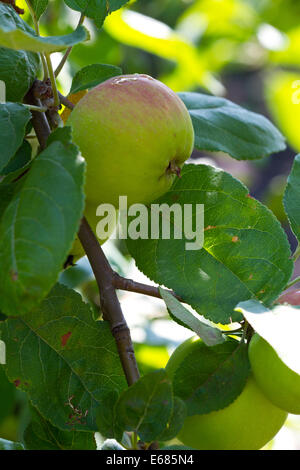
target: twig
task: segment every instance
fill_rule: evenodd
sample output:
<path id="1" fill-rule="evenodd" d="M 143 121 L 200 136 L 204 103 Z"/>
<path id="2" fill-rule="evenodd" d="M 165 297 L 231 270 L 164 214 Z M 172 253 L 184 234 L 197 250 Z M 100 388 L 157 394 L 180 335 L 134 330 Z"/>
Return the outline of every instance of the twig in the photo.
<path id="1" fill-rule="evenodd" d="M 114 281 L 114 272 L 109 264 L 101 247 L 97 239 L 85 218 L 83 218 L 81 224 L 78 234 L 81 243 L 87 255 L 96 279 L 99 289 L 101 310 L 103 314 L 103 318 L 110 323 L 111 330 L 116 342 L 119 354 L 128 385 L 132 384 L 138 380 L 139 374 L 129 329 L 125 319 L 115 290 Z"/>
<path id="2" fill-rule="evenodd" d="M 58 107 L 60 103 L 57 89 L 55 76 L 53 70 L 49 52 L 45 54 L 48 69 L 49 73 L 49 78 L 50 78 L 53 95 L 54 102 L 54 106 L 57 107 Z"/>
<path id="3" fill-rule="evenodd" d="M 162 298 L 160 293 L 158 287 L 152 286 L 134 281 L 130 279 L 125 278 L 114 272 L 113 283 L 115 288 L 117 289 L 129 291 L 138 293 L 158 298 Z M 182 302 L 182 299 L 178 296 L 172 291 L 168 291 L 176 298 Z"/>
<path id="4" fill-rule="evenodd" d="M 49 124 L 47 119 L 45 113 L 38 111 L 31 111 L 32 115 L 32 124 L 39 142 L 40 146 L 42 150 L 46 148 L 48 138 L 51 132 Z M 35 82 L 34 82 L 31 88 L 25 97 L 24 101 L 28 104 L 34 106 L 41 108 L 41 103 L 39 99 L 34 96 L 34 92 Z"/>
<path id="5" fill-rule="evenodd" d="M 47 107 L 31 105 L 32 104 L 25 104 L 23 105 L 29 109 L 29 110 L 39 112 L 45 112 L 49 109 Z"/>
<path id="6" fill-rule="evenodd" d="M 87 255 L 92 268 L 99 288 L 101 307 L 104 319 L 110 323 L 111 330 L 116 342 L 120 358 L 127 381 L 129 386 L 139 379 L 139 374 L 129 329 L 123 315 L 113 282 L 114 276 L 114 272 L 108 262 L 99 244 L 97 239 L 85 218 L 83 218 L 79 230 L 78 235 Z M 44 113 L 32 111 L 33 119 L 33 126 L 42 149 L 46 147 L 46 143 L 51 131 L 48 122 Z M 39 106 L 40 102 L 34 95 L 34 83 L 25 100 L 28 104 Z"/>
<path id="7" fill-rule="evenodd" d="M 286 285 L 285 289 L 287 289 L 296 284 L 300 282 L 300 276 L 297 277 L 291 281 Z"/>
<path id="8" fill-rule="evenodd" d="M 129 329 L 123 315 L 119 301 L 113 283 L 114 273 L 105 256 L 93 232 L 85 218 L 83 218 L 79 230 L 78 235 L 87 255 L 92 268 L 99 288 L 101 307 L 104 319 L 110 323 L 111 330 L 116 342 L 120 358 L 127 381 L 129 386 L 139 379 L 139 374 Z M 46 147 L 46 143 L 51 131 L 48 122 L 44 113 L 32 111 L 33 117 L 33 126 L 42 149 Z M 35 106 L 39 106 L 39 101 L 34 95 L 34 84 L 26 97 L 26 102 Z"/>
<path id="9" fill-rule="evenodd" d="M 65 64 L 68 58 L 68 57 L 72 50 L 72 46 L 70 46 L 66 51 L 59 64 L 56 69 L 54 73 L 55 77 L 57 77 L 61 71 Z M 77 26 L 77 29 L 83 22 L 85 18 L 85 16 L 82 12 Z"/>
<path id="10" fill-rule="evenodd" d="M 58 95 L 61 103 L 65 106 L 71 110 L 73 110 L 75 106 L 72 102 L 68 100 L 68 98 L 63 95 L 58 91 Z"/>
<path id="11" fill-rule="evenodd" d="M 57 78 L 62 69 L 66 62 L 68 58 L 68 57 L 72 50 L 72 46 L 69 46 L 66 51 L 59 64 L 56 69 L 54 73 L 55 77 Z"/>

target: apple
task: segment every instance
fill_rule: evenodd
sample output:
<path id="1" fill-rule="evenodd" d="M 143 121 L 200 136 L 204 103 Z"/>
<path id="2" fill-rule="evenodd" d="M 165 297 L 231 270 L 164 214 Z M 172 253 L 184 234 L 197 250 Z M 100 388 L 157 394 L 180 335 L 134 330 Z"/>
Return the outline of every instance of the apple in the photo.
<path id="1" fill-rule="evenodd" d="M 67 121 L 73 130 L 73 137 L 87 163 L 86 178 L 86 196 L 88 201 L 96 204 L 109 203 L 118 208 L 119 196 L 127 196 L 128 205 L 135 203 L 150 203 L 168 190 L 183 164 L 190 157 L 194 143 L 194 132 L 190 116 L 183 102 L 174 92 L 162 83 L 146 75 L 135 74 L 115 77 L 104 82 L 92 89 L 78 102 Z"/>
<path id="2" fill-rule="evenodd" d="M 256 381 L 263 392 L 268 399 L 277 406 L 290 413 L 295 414 L 300 414 L 300 376 L 286 365 L 279 357 L 276 352 L 269 343 L 256 333 L 251 339 L 249 347 L 249 357 L 253 373 Z"/>
<path id="3" fill-rule="evenodd" d="M 115 228 L 117 220 L 116 221 L 111 213 L 110 215 L 97 216 L 96 213 L 97 208 L 97 204 L 93 204 L 86 200 L 86 207 L 85 205 L 84 215 L 92 229 L 97 237 L 98 241 L 101 246 L 110 237 Z M 77 236 L 70 251 L 69 256 L 72 256 L 72 262 L 74 263 L 84 256 L 85 252 L 78 237 Z M 97 225 L 102 221 L 103 221 L 105 233 L 99 236 L 99 231 L 97 231 Z M 117 219 L 117 212 L 116 214 L 116 219 Z"/>
<path id="4" fill-rule="evenodd" d="M 298 289 L 293 289 L 283 293 L 277 300 L 276 302 L 282 304 L 287 303 L 291 305 L 298 306 L 300 306 L 300 290 Z"/>
<path id="5" fill-rule="evenodd" d="M 201 450 L 258 450 L 268 443 L 278 432 L 286 420 L 287 413 L 269 401 L 257 385 L 251 374 L 242 392 L 233 403 L 223 409 L 205 414 L 189 416 L 185 420 L 184 424 L 177 437 L 184 445 Z M 208 347 L 199 338 L 193 337 L 180 345 L 170 358 L 166 368 L 168 374 L 172 379 L 180 363 L 185 361 L 186 357 L 191 354 L 197 355 L 198 361 L 202 350 Z"/>

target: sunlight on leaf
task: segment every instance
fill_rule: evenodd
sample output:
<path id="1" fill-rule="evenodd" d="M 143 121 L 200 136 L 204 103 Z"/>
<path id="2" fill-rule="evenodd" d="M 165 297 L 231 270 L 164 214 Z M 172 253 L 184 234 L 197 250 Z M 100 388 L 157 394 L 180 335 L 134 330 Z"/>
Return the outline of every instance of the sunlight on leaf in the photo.
<path id="1" fill-rule="evenodd" d="M 112 14 L 106 21 L 103 28 L 113 37 L 117 40 L 130 46 L 139 48 L 156 55 L 175 62 L 181 72 L 175 81 L 171 74 L 170 80 L 172 85 L 168 82 L 168 77 L 163 78 L 164 82 L 174 89 L 189 89 L 201 85 L 208 88 L 216 84 L 214 79 L 208 74 L 205 63 L 202 59 L 194 45 L 186 40 L 165 24 L 161 22 L 136 12 L 125 9 Z"/>

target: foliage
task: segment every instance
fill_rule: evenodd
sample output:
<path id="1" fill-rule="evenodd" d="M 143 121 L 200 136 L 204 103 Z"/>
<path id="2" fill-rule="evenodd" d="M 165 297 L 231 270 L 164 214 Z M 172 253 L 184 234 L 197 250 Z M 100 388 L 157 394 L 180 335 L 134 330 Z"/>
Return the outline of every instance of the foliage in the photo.
<path id="1" fill-rule="evenodd" d="M 290 65 L 299 69 L 300 28 L 295 17 L 300 14 L 298 2 L 278 0 L 171 1 L 83 0 L 26 0 L 22 17 L 14 3 L 0 2 L 0 78 L 7 94 L 0 97 L 0 356 L 6 356 L 6 363 L 0 366 L 0 450 L 96 450 L 95 432 L 102 434 L 101 450 L 147 449 L 159 445 L 162 450 L 189 449 L 175 441 L 187 418 L 229 408 L 243 392 L 249 373 L 248 344 L 255 331 L 274 348 L 284 365 L 299 375 L 298 307 L 272 305 L 288 286 L 300 252 L 300 156 L 295 156 L 292 167 L 281 171 L 285 189 L 281 196 L 284 227 L 266 205 L 250 195 L 249 184 L 282 158 L 271 154 L 286 152 L 286 144 L 300 149 L 298 126 L 298 73 L 277 70 Z M 191 115 L 195 139 L 193 161 L 184 166 L 176 178 L 171 188 L 154 203 L 170 207 L 194 205 L 189 217 L 191 227 L 197 226 L 197 207 L 203 207 L 204 227 L 201 249 L 186 249 L 193 239 L 175 224 L 175 215 L 170 210 L 171 236 L 166 240 L 161 219 L 157 238 L 117 240 L 106 257 L 82 219 L 86 205 L 85 162 L 73 141 L 71 129 L 62 123 L 82 95 L 97 85 L 123 73 L 152 74 L 176 91 Z M 170 326 L 169 343 L 154 331 L 155 316 L 143 324 L 145 340 L 134 346 L 115 289 L 134 291 L 160 298 L 166 320 Z M 256 74 L 270 116 L 253 101 L 224 99 L 227 74 Z M 171 375 L 165 367 L 167 347 L 175 344 L 171 328 L 175 325 L 198 336 L 200 348 L 185 356 Z M 158 288 L 125 278 L 133 261 L 142 273 L 157 284 Z M 75 238 L 89 257 L 74 267 L 70 255 Z M 205 154 L 221 165 L 196 161 Z M 246 168 L 247 177 L 238 179 L 240 168 Z M 52 53 L 60 53 L 56 70 Z M 151 206 L 144 207 L 151 222 Z M 178 227 L 184 235 L 180 238 L 174 236 Z M 111 177 L 119 178 L 117 166 Z M 109 139 L 112 132 L 109 126 L 105 130 Z M 261 76 L 252 71 L 259 65 Z"/>

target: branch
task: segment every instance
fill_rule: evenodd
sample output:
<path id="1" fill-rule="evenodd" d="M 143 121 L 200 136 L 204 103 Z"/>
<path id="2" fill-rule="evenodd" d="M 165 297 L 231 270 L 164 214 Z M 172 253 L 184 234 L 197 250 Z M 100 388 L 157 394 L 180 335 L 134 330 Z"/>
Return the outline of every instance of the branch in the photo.
<path id="1" fill-rule="evenodd" d="M 76 107 L 75 106 L 72 102 L 68 100 L 68 98 L 63 95 L 58 91 L 58 95 L 60 100 L 61 105 L 62 104 L 71 110 L 72 110 Z"/>
<path id="2" fill-rule="evenodd" d="M 101 247 L 97 239 L 85 218 L 83 218 L 81 224 L 78 234 L 81 243 L 87 255 L 96 279 L 99 288 L 101 309 L 103 314 L 103 318 L 110 323 L 111 330 L 116 342 L 119 354 L 128 385 L 130 385 L 137 381 L 139 377 L 139 373 L 135 357 L 129 329 L 125 319 L 115 290 L 114 281 L 114 272 L 109 264 Z"/>
<path id="3" fill-rule="evenodd" d="M 113 283 L 115 288 L 117 289 L 129 291 L 138 293 L 158 298 L 162 298 L 158 287 L 152 286 L 134 281 L 135 280 L 128 279 L 121 276 L 118 273 L 114 272 Z M 172 291 L 169 291 L 172 295 L 180 301 L 183 302 L 183 300 Z"/>
<path id="4" fill-rule="evenodd" d="M 49 111 L 47 107 L 41 107 L 29 104 L 24 104 L 25 107 L 28 107 L 26 108 L 32 111 L 43 112 Z"/>
<path id="5" fill-rule="evenodd" d="M 116 342 L 120 358 L 127 381 L 129 386 L 139 379 L 139 374 L 129 329 L 123 314 L 114 286 L 114 272 L 109 264 L 97 239 L 85 218 L 83 218 L 81 224 L 78 234 L 81 243 L 87 255 L 96 279 L 99 288 L 101 309 L 103 313 L 103 318 L 109 322 L 111 330 Z M 44 113 L 35 111 L 32 111 L 33 119 L 33 126 L 42 149 L 46 147 L 46 143 L 51 131 L 48 122 Z M 26 97 L 26 102 L 36 106 L 40 106 L 40 100 L 34 96 L 34 84 Z"/>
<path id="6" fill-rule="evenodd" d="M 39 142 L 40 146 L 42 150 L 46 148 L 47 140 L 51 132 L 50 127 L 48 121 L 44 112 L 36 111 L 31 111 L 32 115 L 32 124 Z M 34 96 L 35 81 L 31 88 L 25 97 L 24 101 L 28 104 L 33 106 L 42 107 L 40 100 Z"/>
<path id="7" fill-rule="evenodd" d="M 54 106 L 57 107 L 58 107 L 60 103 L 58 93 L 55 76 L 54 74 L 51 60 L 50 55 L 49 53 L 45 53 L 45 57 L 49 74 L 49 77 L 51 81 L 51 84 L 54 102 Z"/>

